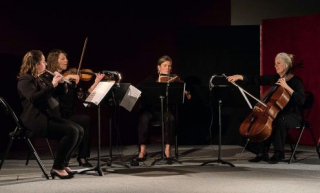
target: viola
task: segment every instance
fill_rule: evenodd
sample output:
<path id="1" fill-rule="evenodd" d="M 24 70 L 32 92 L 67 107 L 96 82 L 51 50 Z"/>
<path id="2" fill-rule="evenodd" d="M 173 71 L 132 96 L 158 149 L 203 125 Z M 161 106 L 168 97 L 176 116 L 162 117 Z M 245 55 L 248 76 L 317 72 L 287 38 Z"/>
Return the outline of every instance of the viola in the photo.
<path id="1" fill-rule="evenodd" d="M 180 82 L 184 83 L 184 81 L 176 74 L 160 74 L 158 80 L 158 82 Z M 185 90 L 185 94 L 187 98 L 187 99 L 191 99 L 191 96 L 190 92 Z"/>

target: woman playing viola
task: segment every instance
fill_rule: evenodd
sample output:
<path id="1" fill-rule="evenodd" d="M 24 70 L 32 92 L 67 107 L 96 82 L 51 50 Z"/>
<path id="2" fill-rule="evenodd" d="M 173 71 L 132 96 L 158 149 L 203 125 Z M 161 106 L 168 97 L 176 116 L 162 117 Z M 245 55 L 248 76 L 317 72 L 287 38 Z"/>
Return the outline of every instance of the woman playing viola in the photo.
<path id="1" fill-rule="evenodd" d="M 49 52 L 47 60 L 48 62 L 47 69 L 52 72 L 56 71 L 62 74 L 68 74 L 63 77 L 70 81 L 74 82 L 74 84 L 69 84 L 65 83 L 63 92 L 58 92 L 57 97 L 60 104 L 60 111 L 63 118 L 70 120 L 80 125 L 84 128 L 84 136 L 79 147 L 77 158 L 80 166 L 87 167 L 93 167 L 87 160 L 90 156 L 89 132 L 90 126 L 90 116 L 83 114 L 78 114 L 76 111 L 76 102 L 77 98 L 84 100 L 93 90 L 104 77 L 106 75 L 97 73 L 96 72 L 95 77 L 96 77 L 94 82 L 85 94 L 82 91 L 80 86 L 79 88 L 80 76 L 73 73 L 65 73 L 68 69 L 68 64 L 67 53 L 64 51 L 59 49 L 55 49 Z"/>
<path id="2" fill-rule="evenodd" d="M 291 128 L 296 126 L 300 124 L 302 119 L 301 114 L 301 107 L 304 103 L 305 99 L 304 94 L 304 89 L 302 81 L 300 77 L 293 75 L 293 55 L 281 52 L 277 54 L 275 58 L 275 64 L 274 66 L 277 74 L 272 75 L 256 76 L 235 75 L 229 76 L 227 78 L 229 82 L 233 82 L 239 80 L 254 84 L 263 85 L 268 85 L 272 86 L 277 85 L 282 87 L 290 94 L 290 99 L 287 105 L 278 114 L 273 122 L 272 133 L 270 137 L 266 140 L 258 144 L 259 148 L 257 155 L 254 159 L 248 161 L 253 162 L 266 161 L 272 164 L 277 163 L 285 158 L 284 149 L 286 138 L 287 132 L 287 128 Z M 274 150 L 274 154 L 270 159 L 268 154 L 271 143 L 273 143 Z"/>
<path id="3" fill-rule="evenodd" d="M 138 125 L 138 142 L 140 151 L 138 156 L 137 161 L 141 162 L 146 160 L 146 155 L 147 153 L 146 146 L 148 139 L 148 131 L 150 124 L 151 120 L 160 120 L 160 115 L 161 107 L 155 106 L 149 106 L 145 105 L 140 108 L 139 118 Z M 155 77 L 148 78 L 143 82 L 164 82 L 170 81 L 170 82 L 181 81 L 180 78 L 175 75 L 174 76 L 170 76 L 172 69 L 172 59 L 168 56 L 164 55 L 158 59 L 157 66 L 158 75 Z M 172 164 L 172 158 L 170 150 L 171 144 L 175 143 L 174 142 L 175 124 L 175 116 L 173 115 L 172 108 L 169 112 L 167 121 L 165 123 L 165 134 L 164 132 L 165 138 L 165 156 L 168 164 Z M 167 79 L 165 81 L 161 78 Z"/>

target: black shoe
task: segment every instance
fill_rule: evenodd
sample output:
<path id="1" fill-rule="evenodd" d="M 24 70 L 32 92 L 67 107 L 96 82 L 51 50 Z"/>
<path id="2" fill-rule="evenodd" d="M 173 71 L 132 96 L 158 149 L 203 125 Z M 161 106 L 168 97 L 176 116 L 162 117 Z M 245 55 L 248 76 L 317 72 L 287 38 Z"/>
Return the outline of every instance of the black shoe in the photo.
<path id="1" fill-rule="evenodd" d="M 142 158 L 139 157 L 135 160 L 138 162 L 144 162 L 147 158 L 147 153 L 145 153 Z M 141 151 L 139 154 L 142 153 Z"/>
<path id="2" fill-rule="evenodd" d="M 138 161 L 135 159 L 133 159 L 130 163 L 131 166 L 139 166 L 139 161 Z"/>
<path id="3" fill-rule="evenodd" d="M 258 162 L 263 161 L 268 162 L 269 161 L 269 157 L 268 153 L 264 153 L 266 154 L 259 154 L 254 158 L 247 161 L 252 162 Z"/>
<path id="4" fill-rule="evenodd" d="M 285 158 L 285 154 L 282 152 L 280 152 L 276 151 L 272 157 L 270 159 L 268 163 L 271 164 L 277 164 L 277 163 Z"/>
<path id="5" fill-rule="evenodd" d="M 57 172 L 52 169 L 50 173 L 53 180 L 54 178 L 55 180 L 55 176 L 59 177 L 61 179 L 70 179 L 74 177 L 74 175 L 68 175 L 70 174 L 66 175 L 61 175 L 57 173 Z"/>
<path id="6" fill-rule="evenodd" d="M 82 163 L 81 158 L 77 157 L 77 160 L 79 164 L 79 166 L 88 167 L 93 167 L 92 164 L 90 164 L 86 158 L 82 158 L 86 161 L 84 163 L 83 161 Z"/>
<path id="7" fill-rule="evenodd" d="M 166 164 L 171 165 L 173 164 L 173 158 L 171 157 L 166 157 L 165 160 L 166 160 Z"/>

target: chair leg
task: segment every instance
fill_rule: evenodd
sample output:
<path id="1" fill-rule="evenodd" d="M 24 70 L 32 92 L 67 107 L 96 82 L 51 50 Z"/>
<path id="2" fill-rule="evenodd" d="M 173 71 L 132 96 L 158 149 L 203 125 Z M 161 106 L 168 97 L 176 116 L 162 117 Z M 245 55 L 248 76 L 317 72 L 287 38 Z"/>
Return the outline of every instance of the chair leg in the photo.
<path id="1" fill-rule="evenodd" d="M 48 178 L 49 180 L 49 176 L 47 172 L 46 171 L 45 167 L 40 159 L 40 158 L 37 153 L 31 142 L 29 138 L 24 138 L 24 139 L 26 142 L 28 146 L 30 151 L 32 152 L 35 157 L 38 164 L 43 173 L 47 180 Z"/>
<path id="2" fill-rule="evenodd" d="M 11 138 L 8 145 L 4 155 L 0 164 L 0 171 L 2 167 L 4 162 L 8 155 L 9 151 L 11 148 L 14 138 L 15 137 L 11 137 Z"/>
<path id="3" fill-rule="evenodd" d="M 30 158 L 30 155 L 33 153 L 29 150 L 26 161 L 25 165 L 27 166 L 29 162 Z"/>
<path id="4" fill-rule="evenodd" d="M 319 160 L 320 158 L 320 156 L 319 147 L 316 140 L 315 136 L 313 132 L 312 127 L 309 128 L 310 132 L 310 133 L 314 142 L 317 154 L 318 154 Z"/>
<path id="5" fill-rule="evenodd" d="M 46 140 L 50 151 L 51 153 L 52 159 L 55 160 L 55 156 L 52 150 L 51 146 L 49 142 L 49 140 L 47 137 Z"/>
<path id="6" fill-rule="evenodd" d="M 292 153 L 294 150 L 294 149 L 292 142 L 293 144 L 292 140 L 293 141 L 290 137 L 290 148 Z M 297 159 L 295 154 L 294 153 L 293 159 L 296 160 Z"/>
<path id="7" fill-rule="evenodd" d="M 178 160 L 179 158 L 178 145 L 178 138 L 176 134 L 175 139 L 175 156 Z"/>
<path id="8" fill-rule="evenodd" d="M 305 126 L 304 126 L 301 131 L 296 144 L 290 158 L 288 164 L 290 164 L 291 163 L 293 158 L 295 155 L 296 150 L 301 138 L 305 128 Z"/>

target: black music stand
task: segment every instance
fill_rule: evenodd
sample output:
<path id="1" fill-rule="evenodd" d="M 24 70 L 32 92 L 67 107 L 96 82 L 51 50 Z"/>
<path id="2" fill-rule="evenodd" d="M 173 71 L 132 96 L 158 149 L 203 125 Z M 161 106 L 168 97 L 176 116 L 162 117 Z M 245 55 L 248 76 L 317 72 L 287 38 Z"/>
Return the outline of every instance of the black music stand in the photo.
<path id="1" fill-rule="evenodd" d="M 97 165 L 91 169 L 87 169 L 79 171 L 78 173 L 81 174 L 92 171 L 97 172 L 99 176 L 103 176 L 104 174 L 101 169 L 100 157 L 101 147 L 101 140 L 100 136 L 101 128 L 101 123 L 100 108 L 100 104 L 97 105 L 93 103 L 89 102 L 84 102 L 84 104 L 86 104 L 90 106 L 95 106 L 97 107 L 98 123 L 98 143 L 97 160 Z"/>
<path id="2" fill-rule="evenodd" d="M 93 106 L 97 107 L 98 113 L 97 111 L 98 121 L 98 142 L 97 161 L 97 166 L 96 166 L 91 169 L 87 169 L 79 171 L 78 173 L 81 174 L 92 171 L 97 172 L 99 176 L 103 176 L 104 175 L 103 171 L 102 173 L 100 156 L 101 148 L 101 111 L 100 106 L 101 108 L 101 102 L 106 96 L 114 85 L 115 84 L 105 81 L 101 81 L 95 88 L 87 98 L 84 102 L 84 105 L 87 106 Z"/>
<path id="3" fill-rule="evenodd" d="M 219 123 L 219 146 L 218 155 L 218 159 L 216 160 L 207 161 L 201 164 L 201 166 L 208 165 L 206 164 L 213 163 L 218 163 L 227 164 L 231 166 L 231 167 L 235 167 L 232 163 L 225 161 L 221 159 L 221 121 L 221 113 L 222 99 L 218 100 L 218 111 L 219 119 L 218 117 Z M 209 83 L 210 92 L 211 92 L 213 88 L 217 87 L 218 88 L 222 88 L 229 87 L 230 85 L 230 84 L 226 79 L 224 76 L 221 76 L 213 75 L 210 80 Z M 212 83 L 213 80 L 215 80 L 215 83 Z"/>
<path id="4" fill-rule="evenodd" d="M 109 104 L 109 106 L 113 106 L 115 108 L 119 108 L 119 105 L 123 99 L 128 89 L 131 84 L 129 83 L 115 83 L 115 84 L 108 93 L 104 100 L 107 100 Z M 115 116 L 114 111 L 116 110 L 112 110 L 109 120 L 109 160 L 107 163 L 102 165 L 102 166 L 106 165 L 108 166 L 112 166 L 112 164 L 116 164 L 126 166 L 124 167 L 130 168 L 125 162 L 121 161 L 113 161 L 112 148 L 112 133 L 113 125 L 116 123 L 112 124 L 112 117 Z"/>
<path id="5" fill-rule="evenodd" d="M 142 92 L 141 98 L 141 102 L 143 105 L 160 106 L 161 108 L 161 122 L 162 130 L 161 128 L 162 136 L 161 154 L 160 158 L 155 159 L 153 163 L 151 164 L 152 166 L 156 164 L 156 163 L 160 163 L 165 164 L 167 160 L 165 159 L 164 140 L 164 127 L 166 121 L 168 125 L 169 123 L 168 117 L 169 115 L 169 105 L 183 104 L 184 103 L 184 99 L 185 83 L 181 83 L 177 82 L 173 83 L 160 83 L 154 82 L 156 83 L 146 83 L 142 84 L 139 88 Z M 166 117 L 164 117 L 164 99 L 166 99 Z M 181 162 L 177 160 L 172 158 L 172 162 L 176 162 L 181 164 Z"/>

